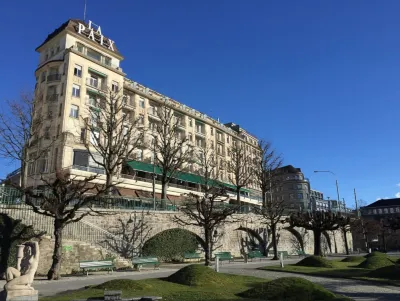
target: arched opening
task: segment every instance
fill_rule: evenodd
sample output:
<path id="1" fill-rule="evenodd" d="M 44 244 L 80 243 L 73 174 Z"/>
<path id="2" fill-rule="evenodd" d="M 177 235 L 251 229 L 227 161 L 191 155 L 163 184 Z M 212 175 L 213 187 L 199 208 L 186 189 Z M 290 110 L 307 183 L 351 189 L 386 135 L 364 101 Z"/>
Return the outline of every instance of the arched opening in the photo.
<path id="1" fill-rule="evenodd" d="M 198 235 L 188 230 L 180 228 L 174 228 L 162 231 L 153 236 L 144 242 L 143 246 L 142 251 L 143 256 L 154 256 L 159 258 L 159 260 L 166 262 L 176 262 L 183 261 L 184 257 L 184 253 L 191 252 L 196 252 L 200 249 L 204 250 L 205 244 L 204 240 Z"/>

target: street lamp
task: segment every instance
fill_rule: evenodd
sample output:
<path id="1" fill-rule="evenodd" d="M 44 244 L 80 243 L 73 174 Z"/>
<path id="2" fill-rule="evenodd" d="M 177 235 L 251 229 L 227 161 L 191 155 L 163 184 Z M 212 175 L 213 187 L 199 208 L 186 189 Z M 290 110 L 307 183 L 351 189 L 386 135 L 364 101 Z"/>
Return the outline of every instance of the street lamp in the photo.
<path id="1" fill-rule="evenodd" d="M 339 213 L 340 211 L 340 199 L 339 190 L 338 181 L 336 178 L 336 183 L 337 197 L 339 209 Z M 336 174 L 331 171 L 314 171 L 314 173 L 322 173 L 320 172 L 330 173 L 336 177 Z"/>

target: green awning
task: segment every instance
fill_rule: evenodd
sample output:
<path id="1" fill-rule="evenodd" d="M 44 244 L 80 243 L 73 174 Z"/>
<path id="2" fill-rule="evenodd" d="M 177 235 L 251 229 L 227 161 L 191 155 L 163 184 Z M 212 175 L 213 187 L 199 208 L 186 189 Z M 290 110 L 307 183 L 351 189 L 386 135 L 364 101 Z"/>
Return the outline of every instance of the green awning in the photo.
<path id="1" fill-rule="evenodd" d="M 107 77 L 107 75 L 96 70 L 90 67 L 87 69 L 91 72 L 103 77 Z"/>
<path id="2" fill-rule="evenodd" d="M 200 176 L 195 174 L 184 172 L 177 172 L 174 178 L 183 181 L 198 184 L 204 184 L 204 182 L 203 177 Z M 153 164 L 149 163 L 132 160 L 132 161 L 127 162 L 127 163 L 132 169 L 145 172 L 152 173 L 153 173 Z M 235 190 L 236 188 L 234 185 L 226 183 L 221 183 L 226 187 Z M 155 168 L 155 173 L 159 175 L 161 174 L 161 168 L 157 166 Z M 241 191 L 250 192 L 248 189 L 242 188 Z M 212 181 L 211 179 L 210 182 Z"/>
<path id="3" fill-rule="evenodd" d="M 195 123 L 204 124 L 204 122 L 196 119 L 195 122 Z"/>

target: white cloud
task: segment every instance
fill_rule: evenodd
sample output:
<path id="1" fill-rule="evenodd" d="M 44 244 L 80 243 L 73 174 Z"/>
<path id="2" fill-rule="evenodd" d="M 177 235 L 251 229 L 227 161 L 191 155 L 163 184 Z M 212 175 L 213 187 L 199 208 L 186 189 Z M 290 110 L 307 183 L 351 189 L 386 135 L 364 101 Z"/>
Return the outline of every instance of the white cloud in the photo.
<path id="1" fill-rule="evenodd" d="M 397 192 L 395 195 L 396 198 L 400 198 L 400 192 Z"/>
<path id="2" fill-rule="evenodd" d="M 400 183 L 399 183 L 395 185 L 398 187 L 400 187 Z"/>

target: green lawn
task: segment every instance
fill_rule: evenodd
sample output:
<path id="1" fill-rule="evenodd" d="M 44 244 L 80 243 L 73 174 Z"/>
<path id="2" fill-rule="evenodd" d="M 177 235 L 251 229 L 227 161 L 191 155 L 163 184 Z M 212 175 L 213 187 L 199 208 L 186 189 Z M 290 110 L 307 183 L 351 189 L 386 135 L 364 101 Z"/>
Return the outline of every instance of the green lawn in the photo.
<path id="1" fill-rule="evenodd" d="M 265 279 L 245 276 L 225 275 L 230 281 L 217 287 L 215 285 L 201 286 L 188 286 L 169 282 L 164 279 L 147 279 L 134 281 L 135 285 L 122 290 L 124 298 L 146 296 L 160 296 L 167 301 L 173 301 L 220 300 L 239 300 L 258 301 L 255 299 L 247 299 L 241 298 L 235 295 L 255 286 L 256 285 L 268 281 Z M 54 296 L 40 298 L 40 301 L 70 301 L 76 299 L 83 299 L 93 297 L 103 297 L 103 289 L 91 287 L 85 289 L 69 292 Z"/>
<path id="2" fill-rule="evenodd" d="M 319 276 L 339 278 L 345 278 L 363 280 L 371 281 L 393 285 L 400 286 L 400 281 L 396 280 L 380 278 L 375 278 L 367 277 L 367 274 L 372 270 L 368 269 L 354 267 L 361 263 L 359 262 L 342 262 L 339 260 L 332 260 L 333 266 L 332 268 L 312 267 L 292 265 L 285 265 L 284 269 L 279 266 L 269 266 L 258 268 L 264 270 L 275 271 L 295 273 L 312 275 Z"/>

